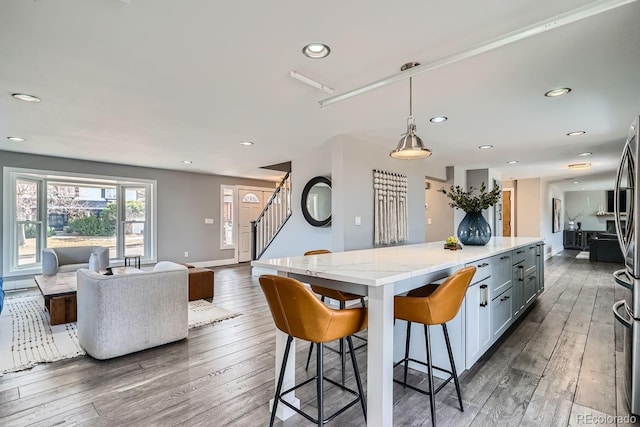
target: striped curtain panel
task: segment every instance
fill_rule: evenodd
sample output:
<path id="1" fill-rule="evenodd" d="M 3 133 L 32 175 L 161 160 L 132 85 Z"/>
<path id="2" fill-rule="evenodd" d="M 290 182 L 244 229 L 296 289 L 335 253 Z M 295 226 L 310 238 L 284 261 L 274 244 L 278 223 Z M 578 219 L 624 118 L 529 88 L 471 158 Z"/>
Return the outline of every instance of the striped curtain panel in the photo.
<path id="1" fill-rule="evenodd" d="M 407 241 L 408 227 L 407 186 L 407 179 L 406 175 L 376 170 L 373 170 L 373 176 L 374 198 L 374 245 L 376 246 L 400 244 Z"/>

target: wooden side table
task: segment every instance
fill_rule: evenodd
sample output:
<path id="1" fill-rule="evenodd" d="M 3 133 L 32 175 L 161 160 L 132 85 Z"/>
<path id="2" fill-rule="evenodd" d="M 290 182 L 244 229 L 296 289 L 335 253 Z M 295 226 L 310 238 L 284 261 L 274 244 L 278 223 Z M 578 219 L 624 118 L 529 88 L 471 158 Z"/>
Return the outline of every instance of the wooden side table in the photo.
<path id="1" fill-rule="evenodd" d="M 200 299 L 214 298 L 214 272 L 211 270 L 203 268 L 188 268 L 189 301 Z"/>

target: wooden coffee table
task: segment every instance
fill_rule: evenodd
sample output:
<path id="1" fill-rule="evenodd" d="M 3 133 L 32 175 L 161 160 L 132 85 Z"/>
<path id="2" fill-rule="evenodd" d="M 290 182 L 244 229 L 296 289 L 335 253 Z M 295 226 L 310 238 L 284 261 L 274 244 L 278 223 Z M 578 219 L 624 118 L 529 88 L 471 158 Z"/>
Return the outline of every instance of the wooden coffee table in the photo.
<path id="1" fill-rule="evenodd" d="M 68 273 L 59 273 L 53 276 L 36 275 L 34 278 L 44 298 L 45 307 L 50 315 L 50 324 L 55 325 L 77 321 L 77 306 L 76 297 L 77 285 L 76 272 L 70 272 Z"/>
<path id="2" fill-rule="evenodd" d="M 77 272 L 69 272 L 67 273 L 59 273 L 52 276 L 36 275 L 34 278 L 44 298 L 45 307 L 50 315 L 50 324 L 55 325 L 77 321 L 77 303 L 76 299 L 77 287 Z M 114 274 L 129 274 L 141 272 L 141 270 L 131 267 L 113 267 Z"/>

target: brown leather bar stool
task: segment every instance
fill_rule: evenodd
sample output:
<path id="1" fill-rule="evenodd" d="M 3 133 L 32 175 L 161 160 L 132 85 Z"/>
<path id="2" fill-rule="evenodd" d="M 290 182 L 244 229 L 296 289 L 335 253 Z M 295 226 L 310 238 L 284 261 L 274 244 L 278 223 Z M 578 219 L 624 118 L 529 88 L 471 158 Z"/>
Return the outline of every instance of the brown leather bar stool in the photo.
<path id="1" fill-rule="evenodd" d="M 261 287 L 265 295 L 277 328 L 288 335 L 282 364 L 276 390 L 270 423 L 273 427 L 278 402 L 281 402 L 314 423 L 320 426 L 336 417 L 358 402 L 361 403 L 366 422 L 366 404 L 351 335 L 367 327 L 367 308 L 357 308 L 339 310 L 331 309 L 317 299 L 313 292 L 296 279 L 272 275 L 264 275 L 259 278 Z M 283 392 L 282 384 L 293 337 L 315 343 L 317 348 L 317 372 L 315 377 L 306 380 Z M 352 390 L 328 378 L 323 376 L 323 343 L 346 337 L 349 346 L 358 392 Z M 281 397 L 315 380 L 316 381 L 318 414 L 316 420 Z M 325 419 L 323 404 L 323 380 L 328 382 L 354 395 L 354 399 L 336 412 Z"/>
<path id="2" fill-rule="evenodd" d="M 450 276 L 440 285 L 427 285 L 411 291 L 405 296 L 396 296 L 394 300 L 395 318 L 407 321 L 407 329 L 405 349 L 405 355 L 402 360 L 394 364 L 394 368 L 399 365 L 404 363 L 404 376 L 403 381 L 393 379 L 403 385 L 419 392 L 429 395 L 432 418 L 432 425 L 435 427 L 436 423 L 435 394 L 453 379 L 454 381 L 460 405 L 460 410 L 464 412 L 459 383 L 446 323 L 457 315 L 476 268 L 472 266 L 463 268 Z M 442 326 L 451 368 L 450 371 L 433 365 L 432 362 L 429 326 L 438 324 Z M 411 322 L 423 323 L 426 343 L 426 363 L 409 357 Z M 428 366 L 428 391 L 413 386 L 407 383 L 407 370 L 409 361 Z M 450 375 L 439 387 L 434 390 L 433 370 L 436 369 Z"/>
<path id="3" fill-rule="evenodd" d="M 362 307 L 367 307 L 363 296 L 340 291 L 311 284 L 311 289 L 317 294 L 321 295 L 321 301 L 325 302 L 326 297 L 339 301 L 339 308 L 342 310 L 346 308 L 346 302 L 360 299 Z M 345 365 L 346 361 L 345 340 L 344 338 L 339 340 L 339 347 L 337 350 L 328 346 L 326 348 L 340 355 L 341 363 L 341 382 L 343 386 L 345 382 L 346 370 Z M 330 250 L 323 249 L 306 251 L 304 254 L 306 256 L 331 253 Z M 310 346 L 305 369 L 308 370 L 314 346 L 312 342 Z M 365 341 L 364 343 L 354 348 L 356 350 L 366 345 L 366 341 L 367 339 L 354 335 L 355 338 Z"/>

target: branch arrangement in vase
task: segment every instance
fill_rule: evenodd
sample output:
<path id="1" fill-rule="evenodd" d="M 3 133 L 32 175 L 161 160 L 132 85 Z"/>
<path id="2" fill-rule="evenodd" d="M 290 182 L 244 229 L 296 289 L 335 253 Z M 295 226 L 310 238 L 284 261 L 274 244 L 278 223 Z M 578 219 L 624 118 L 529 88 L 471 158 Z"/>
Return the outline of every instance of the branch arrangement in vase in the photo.
<path id="1" fill-rule="evenodd" d="M 483 182 L 478 190 L 473 187 L 469 187 L 469 191 L 465 191 L 459 186 L 453 186 L 453 184 L 447 192 L 444 187 L 437 191 L 446 195 L 452 201 L 448 204 L 453 208 L 457 208 L 462 210 L 467 213 L 474 212 L 479 212 L 496 204 L 500 200 L 501 192 L 501 188 L 496 184 L 493 189 L 487 192 L 486 184 Z"/>

